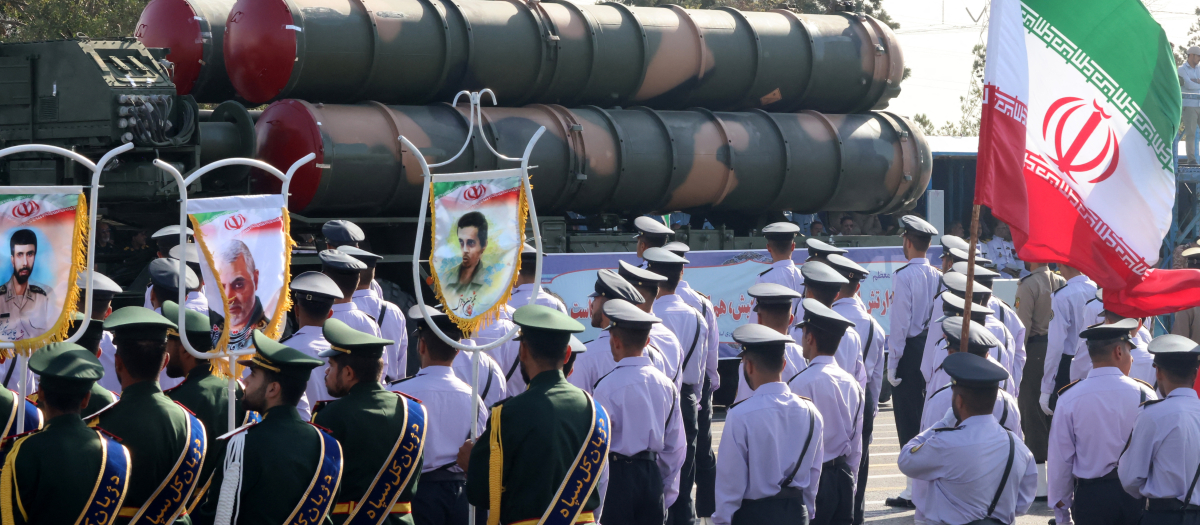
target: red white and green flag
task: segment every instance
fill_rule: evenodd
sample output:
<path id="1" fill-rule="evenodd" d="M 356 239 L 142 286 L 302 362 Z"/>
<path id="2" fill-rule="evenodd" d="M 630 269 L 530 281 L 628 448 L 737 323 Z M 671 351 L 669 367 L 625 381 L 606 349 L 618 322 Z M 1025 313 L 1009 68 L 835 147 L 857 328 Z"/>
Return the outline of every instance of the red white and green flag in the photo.
<path id="1" fill-rule="evenodd" d="M 1167 313 L 1200 304 L 1200 271 L 1157 269 L 1162 242 L 1170 227 L 1176 187 L 1172 151 L 1181 111 L 1181 96 L 1173 54 L 1164 32 L 1139 0 L 992 0 L 989 30 L 975 202 L 989 206 L 996 217 L 1010 225 L 1021 260 L 1059 262 L 1078 268 L 1104 289 L 1105 308 L 1130 317 Z"/>

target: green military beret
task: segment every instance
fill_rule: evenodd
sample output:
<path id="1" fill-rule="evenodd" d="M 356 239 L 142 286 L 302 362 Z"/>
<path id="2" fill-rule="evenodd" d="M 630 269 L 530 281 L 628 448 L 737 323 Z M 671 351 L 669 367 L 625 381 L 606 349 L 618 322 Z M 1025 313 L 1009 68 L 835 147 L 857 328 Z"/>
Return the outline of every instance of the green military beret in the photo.
<path id="1" fill-rule="evenodd" d="M 309 356 L 300 351 L 275 341 L 266 336 L 259 330 L 254 330 L 252 337 L 257 352 L 248 359 L 239 360 L 238 363 L 244 366 L 260 368 L 286 376 L 304 381 L 309 380 L 312 369 L 324 364 L 323 361 Z"/>
<path id="2" fill-rule="evenodd" d="M 188 340 L 194 349 L 204 352 L 211 350 L 212 346 L 212 325 L 209 317 L 196 311 L 185 308 L 185 325 L 184 330 L 187 334 Z M 169 320 L 178 320 L 179 306 L 174 301 L 165 301 L 162 306 L 162 314 Z M 167 334 L 178 337 L 180 333 L 175 329 L 170 329 Z"/>
<path id="3" fill-rule="evenodd" d="M 41 388 L 64 392 L 73 392 L 81 394 L 91 389 L 93 383 L 104 376 L 104 368 L 95 355 L 83 347 L 74 343 L 58 342 L 48 345 L 34 352 L 30 357 L 28 363 L 30 370 L 39 375 Z"/>
<path id="4" fill-rule="evenodd" d="M 164 340 L 169 329 L 177 329 L 175 323 L 163 316 L 147 308 L 136 306 L 128 306 L 114 312 L 104 321 L 103 329 L 114 331 L 115 339 L 131 339 Z"/>
<path id="5" fill-rule="evenodd" d="M 520 339 L 528 339 L 529 344 L 565 347 L 569 342 L 570 334 L 584 331 L 583 325 L 556 309 L 540 305 L 528 305 L 518 308 L 513 314 L 513 322 L 521 327 Z"/>
<path id="6" fill-rule="evenodd" d="M 323 328 L 323 335 L 330 344 L 332 348 L 320 352 L 318 356 L 327 358 L 339 355 L 359 355 L 379 357 L 383 354 L 384 347 L 395 343 L 394 341 L 380 338 L 366 333 L 355 330 L 340 320 L 331 318 L 325 321 Z"/>

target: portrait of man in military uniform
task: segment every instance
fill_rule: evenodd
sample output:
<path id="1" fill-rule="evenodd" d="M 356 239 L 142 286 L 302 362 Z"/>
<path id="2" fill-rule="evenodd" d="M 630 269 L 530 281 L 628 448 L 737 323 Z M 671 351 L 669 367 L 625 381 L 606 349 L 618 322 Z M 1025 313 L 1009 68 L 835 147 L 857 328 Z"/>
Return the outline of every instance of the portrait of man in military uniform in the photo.
<path id="1" fill-rule="evenodd" d="M 230 318 L 230 325 L 236 333 L 247 332 L 246 327 L 258 323 L 263 315 L 263 306 L 256 294 L 259 282 L 259 272 L 255 264 L 254 257 L 247 245 L 239 240 L 233 239 L 228 242 L 218 257 L 218 272 L 221 286 L 228 304 L 228 314 Z"/>
<path id="2" fill-rule="evenodd" d="M 462 256 L 462 262 L 448 271 L 443 277 L 443 284 L 448 292 L 465 296 L 478 291 L 486 284 L 486 269 L 482 264 L 482 256 L 488 244 L 488 222 L 485 216 L 480 211 L 472 211 L 462 216 L 457 222 L 457 233 Z"/>
<path id="3" fill-rule="evenodd" d="M 45 284 L 32 281 L 31 278 L 38 253 L 38 243 L 36 234 L 31 229 L 20 229 L 13 232 L 9 240 L 12 274 L 6 283 L 0 287 L 0 295 L 3 299 L 0 303 L 0 339 L 11 341 L 35 337 L 44 333 L 52 327 L 59 315 L 61 306 L 57 302 L 53 289 Z"/>

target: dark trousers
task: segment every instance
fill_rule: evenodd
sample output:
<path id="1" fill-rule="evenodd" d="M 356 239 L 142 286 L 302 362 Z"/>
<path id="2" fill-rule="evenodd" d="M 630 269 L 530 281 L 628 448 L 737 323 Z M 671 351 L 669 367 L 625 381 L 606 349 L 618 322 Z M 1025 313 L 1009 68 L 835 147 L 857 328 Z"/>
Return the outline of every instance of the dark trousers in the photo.
<path id="1" fill-rule="evenodd" d="M 711 517 L 715 511 L 715 493 L 716 459 L 712 446 L 712 394 L 711 383 L 706 376 L 704 384 L 703 394 L 700 399 L 700 410 L 698 416 L 698 422 L 697 449 L 695 463 L 696 467 L 696 512 L 698 517 Z"/>
<path id="2" fill-rule="evenodd" d="M 1139 498 L 1134 498 L 1123 489 L 1120 481 L 1115 475 L 1115 469 L 1111 476 L 1095 480 L 1078 480 L 1075 488 L 1074 499 L 1071 509 L 1074 521 L 1078 525 L 1137 525 L 1141 520 L 1146 500 Z"/>
<path id="3" fill-rule="evenodd" d="M 1041 409 L 1039 399 L 1047 347 L 1047 335 L 1035 335 L 1030 337 L 1026 345 L 1027 358 L 1018 401 L 1021 417 L 1022 428 L 1025 438 L 1025 443 L 1032 453 L 1036 463 L 1046 463 L 1050 418 Z"/>
<path id="4" fill-rule="evenodd" d="M 1070 373 L 1071 363 L 1075 356 L 1063 354 L 1060 359 L 1054 383 L 1054 390 L 1049 399 L 1049 405 L 1051 410 L 1055 409 L 1058 398 L 1058 392 L 1070 382 Z"/>
<path id="5" fill-rule="evenodd" d="M 444 481 L 432 481 L 422 478 L 418 485 L 418 490 L 413 494 L 412 503 L 412 517 L 415 525 L 466 525 L 468 521 L 468 505 L 465 489 L 465 481 L 450 480 Z"/>
<path id="6" fill-rule="evenodd" d="M 686 446 L 686 455 L 681 471 L 678 498 L 668 510 L 667 525 L 691 525 L 695 523 L 696 510 L 691 493 L 696 477 L 695 458 L 697 446 L 698 422 L 698 399 L 694 385 L 684 384 L 681 389 L 680 407 L 685 435 Z"/>
<path id="7" fill-rule="evenodd" d="M 920 370 L 926 331 L 917 336 L 906 339 L 904 352 L 897 365 L 896 375 L 901 381 L 898 386 L 893 387 L 893 408 L 899 443 L 903 446 L 920 432 L 920 424 L 924 402 L 925 380 Z M 816 514 L 821 515 L 819 509 Z"/>
<path id="8" fill-rule="evenodd" d="M 1146 510 L 1143 514 L 1140 523 L 1142 525 L 1200 525 L 1200 510 L 1178 511 L 1150 510 Z"/>
<path id="9" fill-rule="evenodd" d="M 812 525 L 851 525 L 854 517 L 853 504 L 854 481 L 852 471 L 845 456 L 840 456 L 823 464 L 815 504 L 815 515 L 812 521 Z"/>
<path id="10" fill-rule="evenodd" d="M 869 467 L 869 444 L 873 430 L 874 416 L 877 404 L 877 396 L 868 389 L 863 419 L 862 440 L 862 456 L 858 472 L 857 489 L 854 498 L 854 525 L 860 525 L 864 523 L 865 509 L 865 497 Z"/>
<path id="11" fill-rule="evenodd" d="M 608 466 L 609 475 L 603 510 L 600 521 L 605 525 L 622 525 L 626 524 L 641 525 L 663 525 L 666 518 L 664 510 L 664 492 L 661 475 L 655 461 L 642 459 L 616 458 L 610 455 Z"/>
<path id="12" fill-rule="evenodd" d="M 739 509 L 735 511 L 731 519 L 731 525 L 808 525 L 807 509 L 804 503 L 801 490 L 790 487 L 775 496 L 752 500 L 743 500 Z"/>

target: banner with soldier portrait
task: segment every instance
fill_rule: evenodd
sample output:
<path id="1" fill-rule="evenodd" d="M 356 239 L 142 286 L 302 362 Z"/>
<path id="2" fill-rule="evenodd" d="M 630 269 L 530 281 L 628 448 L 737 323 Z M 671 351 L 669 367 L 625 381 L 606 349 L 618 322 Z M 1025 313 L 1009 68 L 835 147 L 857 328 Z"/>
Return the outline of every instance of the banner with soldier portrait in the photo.
<path id="1" fill-rule="evenodd" d="M 0 237 L 7 246 L 6 256 L 0 258 L 0 331 L 0 341 L 14 343 L 16 353 L 27 356 L 31 351 L 48 343 L 66 339 L 70 314 L 75 311 L 80 292 L 76 278 L 86 265 L 88 213 L 82 187 L 76 186 L 56 187 L 0 187 Z M 12 352 L 5 350 L 5 357 L 12 357 Z"/>
<path id="2" fill-rule="evenodd" d="M 430 264 L 434 288 L 447 313 L 464 332 L 471 333 L 485 320 L 495 316 L 499 307 L 507 302 L 518 273 L 528 207 L 522 183 L 521 169 L 493 172 L 497 176 L 479 180 L 479 173 L 469 174 L 475 180 L 457 180 L 432 183 L 430 200 L 433 213 L 433 245 Z"/>
<path id="3" fill-rule="evenodd" d="M 214 351 L 240 351 L 252 346 L 251 332 L 257 328 L 274 340 L 280 336 L 285 314 L 291 304 L 288 292 L 290 255 L 293 242 L 290 237 L 289 219 L 283 198 L 277 194 L 252 196 L 191 199 L 187 200 L 187 213 L 200 251 L 205 294 L 212 310 Z"/>

